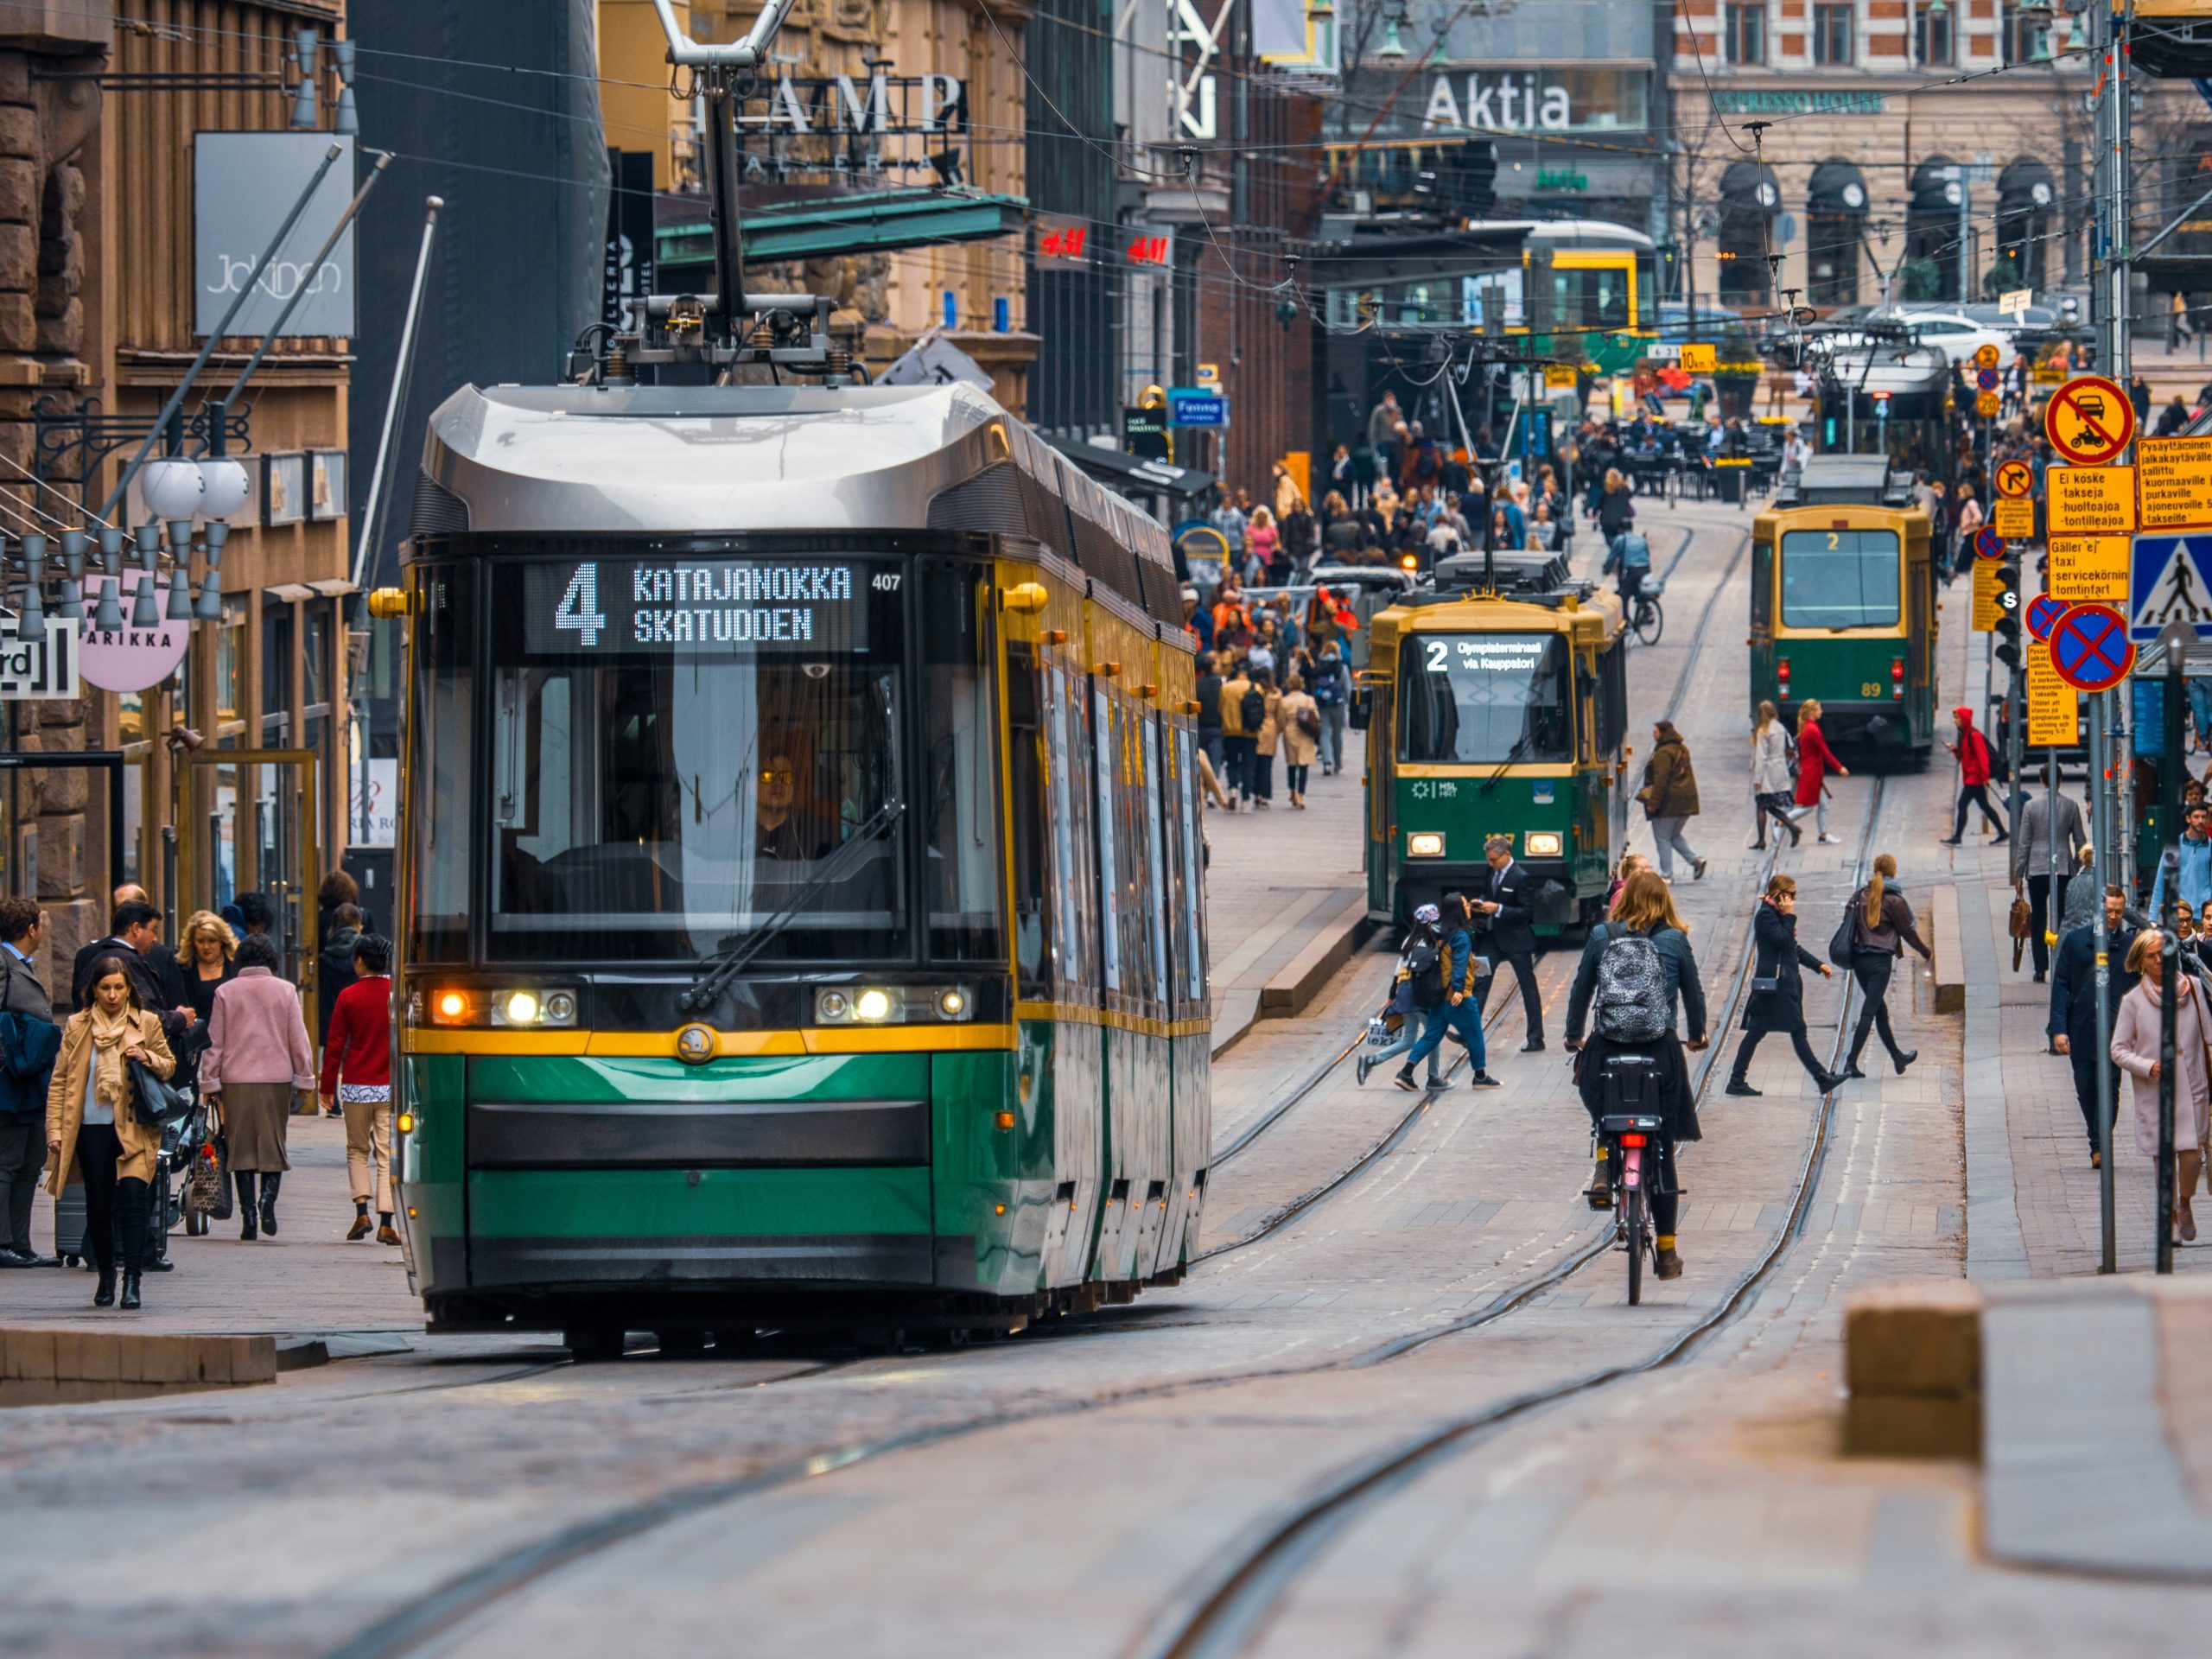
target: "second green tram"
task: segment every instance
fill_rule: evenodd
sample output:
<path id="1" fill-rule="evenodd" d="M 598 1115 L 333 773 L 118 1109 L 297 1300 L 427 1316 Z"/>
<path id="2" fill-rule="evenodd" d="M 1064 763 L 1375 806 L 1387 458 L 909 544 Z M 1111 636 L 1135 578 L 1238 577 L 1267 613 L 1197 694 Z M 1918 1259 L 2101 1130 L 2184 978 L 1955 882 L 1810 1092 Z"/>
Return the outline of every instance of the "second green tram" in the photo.
<path id="1" fill-rule="evenodd" d="M 1366 728 L 1366 869 L 1370 916 L 1403 925 L 1414 907 L 1487 878 L 1484 846 L 1493 835 L 1509 838 L 1516 859 L 1540 878 L 1535 921 L 1539 934 L 1556 934 L 1599 920 L 1625 828 L 1624 805 L 1634 792 L 1622 755 L 1628 716 L 1621 613 L 1613 594 L 1568 582 L 1562 560 L 1499 560 L 1494 590 L 1421 593 L 1376 616 L 1353 717 Z M 1448 560 L 1440 579 L 1452 581 L 1452 567 L 1480 561 Z"/>
<path id="2" fill-rule="evenodd" d="M 1937 615 L 1930 557 L 1930 522 L 1908 474 L 1892 473 L 1879 457 L 1813 457 L 1753 523 L 1748 705 L 1755 719 L 1758 703 L 1771 700 L 1791 726 L 1808 701 L 1821 704 L 1822 733 L 1840 751 L 1924 762 L 1935 740 Z"/>

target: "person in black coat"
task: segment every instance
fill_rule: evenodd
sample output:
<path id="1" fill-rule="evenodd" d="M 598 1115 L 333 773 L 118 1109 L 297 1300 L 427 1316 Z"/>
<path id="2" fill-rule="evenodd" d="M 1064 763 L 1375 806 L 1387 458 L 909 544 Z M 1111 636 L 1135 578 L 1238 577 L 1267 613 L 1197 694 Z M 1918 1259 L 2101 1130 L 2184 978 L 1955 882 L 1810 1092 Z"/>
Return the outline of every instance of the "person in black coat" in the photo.
<path id="1" fill-rule="evenodd" d="M 73 980 L 73 1003 L 79 1009 L 88 1007 L 95 963 L 111 955 L 123 960 L 143 1010 L 158 1014 L 173 1049 L 179 1035 L 196 1020 L 175 959 L 157 938 L 162 913 L 151 904 L 137 899 L 119 902 L 111 915 L 111 935 L 80 950 L 74 959 Z"/>
<path id="2" fill-rule="evenodd" d="M 1510 966 L 1517 981 L 1523 1006 L 1527 1037 L 1522 1052 L 1541 1052 L 1545 1048 L 1542 1003 L 1534 966 L 1537 944 L 1533 927 L 1532 903 L 1535 878 L 1512 858 L 1510 839 L 1499 835 L 1486 841 L 1484 855 L 1492 873 L 1486 885 L 1478 879 L 1468 895 L 1478 920 L 1477 949 L 1491 958 L 1491 972 L 1477 982 L 1475 997 L 1478 1017 L 1482 1014 L 1500 964 Z"/>
<path id="3" fill-rule="evenodd" d="M 2101 1148 L 2099 1136 L 2098 1059 L 2094 925 L 2075 928 L 2062 938 L 2051 968 L 2049 1016 L 2046 1027 L 2055 1052 L 2069 1058 L 2077 1101 L 2083 1116 L 2092 1167 L 2101 1165 Z M 2120 966 L 2125 951 L 2109 947 L 2130 938 L 2124 893 L 2119 887 L 2105 888 L 2104 912 L 2110 959 L 2107 986 L 2109 1016 L 2116 1021 L 2120 1000 L 2133 987 L 2138 978 Z"/>
<path id="4" fill-rule="evenodd" d="M 1823 1095 L 1835 1090 L 1844 1079 L 1824 1070 L 1809 1046 L 1803 1017 L 1802 967 L 1815 969 L 1822 976 L 1833 976 L 1833 967 L 1797 944 L 1795 882 L 1787 874 L 1772 877 L 1755 914 L 1755 976 L 1743 1024 L 1745 1036 L 1736 1054 L 1726 1092 L 1731 1096 L 1757 1096 L 1761 1093 L 1748 1082 L 1748 1068 L 1761 1039 L 1770 1033 L 1788 1033 L 1795 1052 Z"/>

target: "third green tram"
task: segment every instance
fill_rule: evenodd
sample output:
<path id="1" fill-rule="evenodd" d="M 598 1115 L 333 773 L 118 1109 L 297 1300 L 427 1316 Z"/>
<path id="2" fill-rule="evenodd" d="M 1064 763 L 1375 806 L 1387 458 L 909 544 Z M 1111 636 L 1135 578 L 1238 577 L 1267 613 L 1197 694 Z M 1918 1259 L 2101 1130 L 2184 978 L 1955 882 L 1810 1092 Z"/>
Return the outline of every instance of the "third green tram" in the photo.
<path id="1" fill-rule="evenodd" d="M 1790 726 L 1807 701 L 1821 705 L 1823 734 L 1846 755 L 1924 762 L 1935 740 L 1937 614 L 1930 555 L 1930 523 L 1910 472 L 1897 472 L 1879 455 L 1821 455 L 1809 459 L 1753 522 L 1748 705 L 1772 700 Z"/>
<path id="2" fill-rule="evenodd" d="M 1415 906 L 1487 880 L 1484 844 L 1494 835 L 1510 840 L 1515 858 L 1540 878 L 1535 922 L 1543 936 L 1581 929 L 1600 918 L 1637 780 L 1629 774 L 1624 634 L 1614 594 L 1569 579 L 1565 561 L 1555 555 L 1497 555 L 1488 586 L 1481 555 L 1443 561 L 1437 590 L 1420 592 L 1376 616 L 1352 717 L 1366 729 L 1366 866 L 1370 916 L 1403 925 Z"/>

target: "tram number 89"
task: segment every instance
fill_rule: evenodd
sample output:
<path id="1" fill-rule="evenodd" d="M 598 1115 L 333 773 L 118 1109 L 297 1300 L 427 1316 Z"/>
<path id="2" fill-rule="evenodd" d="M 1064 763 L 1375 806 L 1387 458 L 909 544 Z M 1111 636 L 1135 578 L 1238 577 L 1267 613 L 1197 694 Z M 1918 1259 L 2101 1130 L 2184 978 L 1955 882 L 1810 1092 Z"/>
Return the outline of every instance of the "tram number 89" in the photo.
<path id="1" fill-rule="evenodd" d="M 1861 684 L 1860 692 L 1861 697 L 1874 698 L 1883 696 L 1885 687 L 1878 682 L 1866 682 Z"/>

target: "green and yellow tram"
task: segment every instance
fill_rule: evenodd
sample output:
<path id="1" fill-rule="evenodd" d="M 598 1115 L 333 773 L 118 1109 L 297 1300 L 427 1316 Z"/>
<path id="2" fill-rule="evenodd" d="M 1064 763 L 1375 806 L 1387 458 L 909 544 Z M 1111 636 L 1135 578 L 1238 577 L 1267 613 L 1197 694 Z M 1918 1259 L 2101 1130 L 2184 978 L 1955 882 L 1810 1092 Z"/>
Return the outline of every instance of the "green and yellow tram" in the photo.
<path id="1" fill-rule="evenodd" d="M 1541 880 L 1535 918 L 1539 933 L 1554 934 L 1599 920 L 1624 828 L 1622 804 L 1634 791 L 1622 768 L 1628 715 L 1621 612 L 1613 594 L 1570 582 L 1558 556 L 1498 556 L 1494 588 L 1417 594 L 1376 616 L 1355 714 L 1366 726 L 1366 868 L 1370 915 L 1402 925 L 1415 906 L 1487 879 L 1484 846 L 1492 835 L 1510 837 L 1516 858 Z M 1439 581 L 1452 582 L 1482 564 L 1478 555 L 1444 562 Z"/>
<path id="2" fill-rule="evenodd" d="M 1210 1147 L 1209 1025 L 1192 664 L 1165 531 L 1090 480 L 982 393 L 959 385 L 922 388 L 464 388 L 439 410 L 429 435 L 403 588 L 378 596 L 409 632 L 397 1135 L 410 1272 L 435 1329 L 557 1328 L 584 1354 L 617 1351 L 626 1329 L 683 1345 L 775 1327 L 1006 1329 L 1177 1280 L 1194 1251 Z"/>
<path id="3" fill-rule="evenodd" d="M 1824 734 L 1839 750 L 1921 763 L 1935 741 L 1937 619 L 1930 556 L 1930 522 L 1908 473 L 1894 473 L 1880 456 L 1813 456 L 1753 522 L 1750 616 L 1749 707 L 1771 700 L 1794 725 L 1796 709 L 1810 700 L 1821 703 Z"/>

